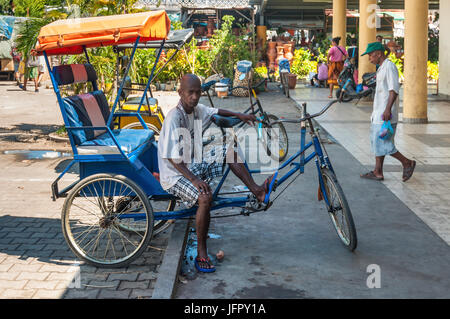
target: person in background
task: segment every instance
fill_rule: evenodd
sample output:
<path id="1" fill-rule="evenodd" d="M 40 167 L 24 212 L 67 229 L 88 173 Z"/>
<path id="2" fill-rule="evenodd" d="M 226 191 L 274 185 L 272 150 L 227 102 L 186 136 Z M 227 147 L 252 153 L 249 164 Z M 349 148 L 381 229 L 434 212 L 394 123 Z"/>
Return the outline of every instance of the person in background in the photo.
<path id="1" fill-rule="evenodd" d="M 317 66 L 317 72 L 313 77 L 311 80 L 311 86 L 326 87 L 326 82 L 328 78 L 328 68 L 326 64 L 321 61 L 318 61 Z"/>
<path id="2" fill-rule="evenodd" d="M 36 86 L 39 87 L 41 83 L 44 73 L 44 72 L 46 65 L 44 56 L 40 56 L 38 57 L 39 61 L 39 65 L 37 68 L 38 75 L 36 80 L 37 82 Z M 39 90 L 38 88 L 34 91 L 39 92 Z"/>
<path id="3" fill-rule="evenodd" d="M 35 92 L 39 92 L 38 85 L 38 80 L 39 72 L 38 74 L 39 61 L 39 57 L 37 57 L 35 52 L 32 52 L 27 59 L 24 77 L 24 84 L 19 86 L 22 90 L 27 91 L 27 84 L 30 79 L 33 79 L 35 86 Z"/>
<path id="4" fill-rule="evenodd" d="M 344 66 L 344 62 L 347 57 L 348 59 L 348 54 L 345 48 L 339 45 L 341 37 L 336 37 L 332 39 L 332 46 L 329 51 L 327 58 L 328 70 L 328 82 L 330 89 L 330 93 L 329 98 L 333 98 L 333 91 L 334 85 L 338 85 L 337 80 Z"/>
<path id="5" fill-rule="evenodd" d="M 349 57 L 352 61 L 353 62 L 355 67 L 353 76 L 356 84 L 358 83 L 358 70 L 359 64 L 358 66 L 359 58 L 359 50 L 357 44 L 357 39 L 353 38 L 352 37 L 351 44 L 352 44 L 347 50 Z"/>
<path id="6" fill-rule="evenodd" d="M 11 51 L 11 55 L 13 59 L 14 67 L 14 76 L 16 81 L 16 85 L 20 85 L 21 83 L 21 75 L 19 71 L 19 67 L 21 60 L 21 53 L 17 51 L 16 47 L 13 46 Z"/>
<path id="7" fill-rule="evenodd" d="M 383 36 L 379 35 L 377 35 L 376 38 L 377 41 L 381 43 L 383 43 Z"/>

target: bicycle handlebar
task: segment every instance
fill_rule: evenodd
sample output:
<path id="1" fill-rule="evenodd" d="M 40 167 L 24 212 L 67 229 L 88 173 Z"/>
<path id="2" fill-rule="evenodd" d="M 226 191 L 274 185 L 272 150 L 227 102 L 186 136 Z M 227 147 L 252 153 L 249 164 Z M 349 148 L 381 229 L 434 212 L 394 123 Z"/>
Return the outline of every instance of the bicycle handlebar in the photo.
<path id="1" fill-rule="evenodd" d="M 271 123 L 271 124 L 282 123 L 280 122 L 293 123 L 300 123 L 307 120 L 320 116 L 328 110 L 331 106 L 337 102 L 339 102 L 340 101 L 336 99 L 331 101 L 320 111 L 319 112 L 312 115 L 308 114 L 306 114 L 306 116 L 299 119 L 280 119 Z"/>

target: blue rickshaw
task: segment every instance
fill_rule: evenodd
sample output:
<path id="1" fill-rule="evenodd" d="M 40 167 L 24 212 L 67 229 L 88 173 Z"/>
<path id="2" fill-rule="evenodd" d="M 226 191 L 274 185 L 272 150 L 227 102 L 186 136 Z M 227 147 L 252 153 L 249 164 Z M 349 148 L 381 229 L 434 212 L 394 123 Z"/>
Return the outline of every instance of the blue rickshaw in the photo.
<path id="1" fill-rule="evenodd" d="M 168 221 L 195 215 L 196 207 L 175 210 L 178 199 L 164 191 L 159 182 L 157 154 L 157 144 L 154 131 L 147 126 L 140 112 L 150 86 L 159 56 L 170 31 L 170 20 L 164 10 L 143 13 L 56 21 L 42 28 L 38 40 L 36 51 L 44 56 L 73 151 L 73 159 L 52 184 L 52 199 L 65 198 L 61 216 L 63 234 L 69 246 L 76 256 L 87 263 L 100 267 L 124 267 L 140 256 L 147 248 L 153 236 L 168 225 Z M 313 127 L 312 118 L 320 115 L 336 101 L 331 101 L 320 114 L 307 115 L 305 106 L 302 118 L 293 120 L 283 119 L 279 121 L 301 123 L 301 149 L 279 167 L 274 168 L 277 172 L 289 165 L 293 168 L 275 183 L 274 189 L 296 173 L 303 173 L 305 164 L 314 159 L 319 177 L 319 198 L 324 200 L 333 225 L 344 245 L 352 251 L 356 248 L 356 233 L 349 206 L 338 183 L 329 159 Z M 89 60 L 88 48 L 125 45 L 132 43 L 132 52 L 111 111 L 104 93 L 97 87 L 97 75 Z M 150 41 L 160 41 L 160 50 L 136 112 L 116 110 L 135 52 L 139 45 Z M 228 167 L 214 191 L 212 210 L 230 207 L 240 207 L 243 215 L 264 210 L 253 195 L 246 190 L 229 193 L 219 193 L 230 171 Z M 50 66 L 49 55 L 84 54 L 86 58 L 86 64 Z M 87 83 L 92 89 L 91 93 L 62 97 L 60 87 L 74 83 Z M 144 129 L 114 129 L 114 121 L 121 116 L 132 116 L 138 119 Z M 61 179 L 76 163 L 79 168 L 79 180 L 59 190 Z M 215 116 L 214 121 L 220 128 L 232 128 L 241 122 L 237 119 Z M 305 144 L 306 127 L 305 122 L 310 124 L 312 140 L 309 144 Z M 311 147 L 315 150 L 306 157 L 305 151 Z M 250 170 L 250 174 L 259 174 L 262 170 Z M 294 162 L 299 157 L 299 163 Z"/>

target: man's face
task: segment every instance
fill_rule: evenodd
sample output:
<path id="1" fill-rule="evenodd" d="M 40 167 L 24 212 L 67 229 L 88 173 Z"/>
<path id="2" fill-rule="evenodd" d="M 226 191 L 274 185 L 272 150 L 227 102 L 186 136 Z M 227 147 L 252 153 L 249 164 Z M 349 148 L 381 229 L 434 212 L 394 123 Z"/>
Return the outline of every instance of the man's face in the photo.
<path id="1" fill-rule="evenodd" d="M 201 96 L 201 85 L 199 80 L 189 80 L 182 84 L 178 92 L 182 103 L 185 110 L 188 114 L 192 112 L 197 105 Z"/>
<path id="2" fill-rule="evenodd" d="M 369 60 L 372 64 L 376 64 L 375 65 L 380 63 L 381 55 L 381 51 L 375 51 L 368 54 L 369 58 Z"/>

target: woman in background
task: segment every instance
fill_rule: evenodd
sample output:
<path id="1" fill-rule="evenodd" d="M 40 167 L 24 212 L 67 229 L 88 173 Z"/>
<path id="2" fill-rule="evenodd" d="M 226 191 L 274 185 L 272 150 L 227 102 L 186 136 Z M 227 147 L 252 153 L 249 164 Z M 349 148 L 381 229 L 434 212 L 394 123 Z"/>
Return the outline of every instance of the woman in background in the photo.
<path id="1" fill-rule="evenodd" d="M 332 39 L 332 46 L 329 51 L 327 58 L 328 70 L 328 82 L 330 89 L 330 93 L 329 98 L 333 98 L 333 91 L 334 85 L 338 85 L 337 80 L 344 66 L 344 62 L 347 57 L 348 59 L 348 54 L 344 46 L 339 46 L 340 37 L 336 37 Z"/>

